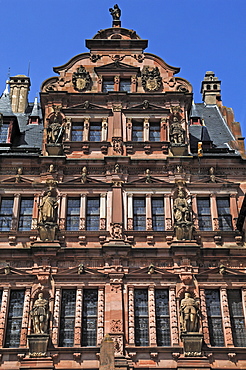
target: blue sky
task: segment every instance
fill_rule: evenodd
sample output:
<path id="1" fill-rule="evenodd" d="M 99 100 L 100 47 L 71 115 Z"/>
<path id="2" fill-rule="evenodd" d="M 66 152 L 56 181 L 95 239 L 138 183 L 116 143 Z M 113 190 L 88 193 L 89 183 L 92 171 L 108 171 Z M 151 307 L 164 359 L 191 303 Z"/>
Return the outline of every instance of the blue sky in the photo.
<path id="1" fill-rule="evenodd" d="M 119 0 L 118 3 L 122 11 L 122 27 L 133 29 L 144 39 L 149 39 L 149 45 L 146 51 L 156 54 L 165 60 L 170 65 L 181 68 L 179 76 L 189 80 L 193 86 L 195 102 L 201 102 L 200 85 L 206 71 L 212 70 L 222 82 L 222 98 L 223 104 L 234 109 L 235 120 L 241 122 L 243 129 L 243 134 L 246 135 L 246 46 L 245 38 L 246 32 L 246 0 Z M 42 81 L 54 75 L 53 67 L 62 65 L 75 55 L 87 51 L 84 40 L 93 37 L 98 30 L 110 27 L 112 21 L 108 9 L 115 4 L 115 0 L 0 0 L 0 93 L 4 90 L 9 67 L 11 76 L 18 74 L 27 74 L 30 61 L 31 92 L 28 99 L 32 101 L 40 88 Z"/>

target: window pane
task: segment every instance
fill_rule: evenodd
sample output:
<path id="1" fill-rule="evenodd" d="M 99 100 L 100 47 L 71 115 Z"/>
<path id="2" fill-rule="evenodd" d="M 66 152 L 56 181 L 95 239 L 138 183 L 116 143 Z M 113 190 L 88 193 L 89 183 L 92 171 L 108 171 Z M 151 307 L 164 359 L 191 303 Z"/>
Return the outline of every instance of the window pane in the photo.
<path id="1" fill-rule="evenodd" d="M 143 123 L 133 122 L 132 125 L 132 141 L 136 141 L 139 142 L 143 141 Z"/>
<path id="2" fill-rule="evenodd" d="M 169 306 L 169 293 L 167 289 L 159 289 L 155 291 L 155 299 L 156 321 L 157 346 L 169 346 L 171 345 L 170 332 L 170 327 Z"/>
<path id="3" fill-rule="evenodd" d="M 70 231 L 74 231 L 79 230 L 80 218 L 80 198 L 68 198 L 67 203 L 67 214 L 66 225 L 66 229 Z"/>
<path id="4" fill-rule="evenodd" d="M 103 92 L 114 91 L 114 82 L 113 80 L 111 81 L 104 80 L 103 83 Z"/>
<path id="5" fill-rule="evenodd" d="M 75 318 L 76 296 L 76 289 L 71 289 L 67 290 L 63 290 L 62 293 L 61 310 L 60 325 L 60 329 L 59 346 L 66 347 L 73 347 L 74 341 L 74 332 Z"/>
<path id="6" fill-rule="evenodd" d="M 246 336 L 245 321 L 243 312 L 242 299 L 241 292 L 238 288 L 234 290 L 228 290 L 228 298 L 229 308 L 231 320 L 232 334 L 233 336 L 234 346 L 241 347 L 246 347 Z"/>
<path id="7" fill-rule="evenodd" d="M 131 92 L 131 81 L 129 80 L 120 80 L 120 91 L 125 91 L 129 93 Z"/>
<path id="8" fill-rule="evenodd" d="M 11 228 L 12 217 L 13 211 L 13 198 L 2 198 L 0 212 L 0 231 L 9 231 Z"/>
<path id="9" fill-rule="evenodd" d="M 150 123 L 149 130 L 149 141 L 160 141 L 160 125 L 157 121 L 156 123 L 154 122 L 155 123 Z"/>
<path id="10" fill-rule="evenodd" d="M 148 346 L 149 344 L 149 328 L 148 307 L 148 291 L 145 289 L 136 289 L 135 292 L 134 297 L 135 319 L 135 345 L 138 346 Z"/>
<path id="11" fill-rule="evenodd" d="M 24 290 L 12 290 L 10 294 L 9 308 L 8 313 L 7 325 L 6 334 L 6 338 L 5 347 L 9 348 L 10 347 L 16 348 L 19 347 L 21 329 L 22 323 L 22 319 L 24 300 L 24 294 L 25 294 Z"/>
<path id="12" fill-rule="evenodd" d="M 200 230 L 205 230 L 203 231 L 212 230 L 211 212 L 210 205 L 210 198 L 197 198 L 198 218 L 198 222 Z"/>
<path id="13" fill-rule="evenodd" d="M 164 231 L 165 227 L 164 210 L 164 201 L 163 197 L 161 198 L 152 198 L 152 226 L 153 230 L 158 231 Z"/>
<path id="14" fill-rule="evenodd" d="M 96 346 L 97 332 L 97 321 L 98 299 L 98 291 L 95 289 L 92 289 L 88 290 L 84 290 L 83 303 L 83 308 L 82 331 L 82 346 Z"/>
<path id="15" fill-rule="evenodd" d="M 206 289 L 205 292 L 206 300 L 206 304 L 208 320 L 210 339 L 210 343 L 212 346 L 216 346 L 220 347 L 224 346 L 224 339 L 222 321 L 221 311 L 220 292 L 219 290 L 211 289 Z"/>
<path id="16" fill-rule="evenodd" d="M 99 197 L 95 198 L 87 198 L 87 206 L 86 225 L 86 229 L 89 230 L 99 230 L 100 220 L 100 201 Z"/>
<path id="17" fill-rule="evenodd" d="M 3 123 L 0 127 L 0 143 L 6 143 L 8 135 L 8 130 L 9 124 L 4 123 L 4 125 Z"/>
<path id="18" fill-rule="evenodd" d="M 74 141 L 83 141 L 83 123 L 75 123 L 72 125 L 72 129 L 71 140 Z"/>
<path id="19" fill-rule="evenodd" d="M 139 198 L 135 197 L 137 198 L 133 198 L 133 222 L 134 230 L 139 230 L 137 231 L 146 230 L 146 213 L 145 198 Z"/>
<path id="20" fill-rule="evenodd" d="M 89 141 L 94 141 L 92 142 L 101 141 L 101 123 L 95 123 L 91 122 L 90 124 L 89 135 Z"/>
<path id="21" fill-rule="evenodd" d="M 21 200 L 20 209 L 19 222 L 18 227 L 20 231 L 24 231 L 32 229 L 31 228 L 32 221 L 33 203 L 33 198 L 22 198 Z"/>
<path id="22" fill-rule="evenodd" d="M 230 212 L 230 201 L 228 197 L 223 197 L 225 198 L 218 198 L 216 199 L 217 203 L 218 216 L 219 222 L 219 226 L 220 230 L 232 230 L 232 220 Z"/>

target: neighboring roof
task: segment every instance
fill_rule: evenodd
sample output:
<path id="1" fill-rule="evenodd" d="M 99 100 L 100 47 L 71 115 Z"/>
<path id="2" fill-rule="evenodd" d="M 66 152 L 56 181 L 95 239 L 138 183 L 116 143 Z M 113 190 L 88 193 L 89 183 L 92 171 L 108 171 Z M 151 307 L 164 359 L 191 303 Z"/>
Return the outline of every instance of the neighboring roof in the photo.
<path id="1" fill-rule="evenodd" d="M 6 82 L 6 87 L 0 99 L 0 113 L 4 114 L 2 115 L 5 116 L 14 116 L 14 114 L 12 110 L 10 97 L 8 89 L 8 85 Z"/>
<path id="2" fill-rule="evenodd" d="M 43 125 L 33 124 L 28 124 L 29 119 L 29 115 L 20 113 L 17 113 L 16 115 L 21 134 L 13 144 L 14 144 L 15 149 L 18 148 L 27 148 L 25 149 L 32 148 L 37 148 L 41 149 L 43 132 Z"/>

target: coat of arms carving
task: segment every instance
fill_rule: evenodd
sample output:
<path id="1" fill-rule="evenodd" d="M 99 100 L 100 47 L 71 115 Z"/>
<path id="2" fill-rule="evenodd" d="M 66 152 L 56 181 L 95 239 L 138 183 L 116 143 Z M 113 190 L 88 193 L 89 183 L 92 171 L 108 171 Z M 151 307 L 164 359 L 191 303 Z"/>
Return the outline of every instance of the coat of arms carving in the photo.
<path id="1" fill-rule="evenodd" d="M 79 66 L 81 67 L 78 67 L 76 72 L 73 73 L 72 80 L 74 87 L 76 90 L 81 91 L 88 89 L 89 86 L 91 81 L 91 78 L 89 74 L 83 66 Z"/>
<path id="2" fill-rule="evenodd" d="M 160 72 L 158 67 L 152 68 L 148 66 L 145 66 L 142 71 L 141 77 L 142 81 L 142 84 L 145 91 L 158 91 L 161 86 L 162 82 L 162 79 L 160 75 Z"/>

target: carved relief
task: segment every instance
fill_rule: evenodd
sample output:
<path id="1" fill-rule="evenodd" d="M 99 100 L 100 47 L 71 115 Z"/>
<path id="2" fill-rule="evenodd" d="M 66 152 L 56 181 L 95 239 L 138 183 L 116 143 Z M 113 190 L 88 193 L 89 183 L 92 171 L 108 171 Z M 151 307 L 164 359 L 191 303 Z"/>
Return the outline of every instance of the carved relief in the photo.
<path id="1" fill-rule="evenodd" d="M 128 304 L 128 310 L 129 318 L 128 316 L 129 330 L 129 345 L 134 345 L 135 343 L 135 339 L 134 320 L 134 288 L 130 287 L 129 286 Z"/>
<path id="2" fill-rule="evenodd" d="M 114 351 L 116 356 L 119 355 L 123 356 L 123 339 L 122 335 L 112 335 L 112 336 L 114 343 Z"/>
<path id="3" fill-rule="evenodd" d="M 127 229 L 129 230 L 133 230 L 133 219 L 132 218 L 128 218 L 127 223 Z"/>
<path id="4" fill-rule="evenodd" d="M 122 224 L 118 223 L 111 223 L 111 225 L 110 234 L 113 239 L 122 239 L 123 237 L 123 228 Z"/>
<path id="5" fill-rule="evenodd" d="M 225 339 L 226 345 L 233 345 L 232 331 L 231 328 L 230 315 L 228 302 L 227 295 L 227 291 L 224 287 L 223 289 L 222 287 L 221 292 L 222 311 L 223 315 L 223 322 L 225 333 Z"/>
<path id="6" fill-rule="evenodd" d="M 141 77 L 142 81 L 142 84 L 145 91 L 158 91 L 160 88 L 162 83 L 162 79 L 160 75 L 160 72 L 158 67 L 152 68 L 148 66 L 145 66 L 142 71 Z"/>
<path id="7" fill-rule="evenodd" d="M 28 329 L 28 324 L 30 304 L 31 293 L 31 289 L 29 287 L 25 292 L 25 297 L 24 302 L 23 313 L 22 324 L 20 340 L 20 346 L 26 346 L 27 333 Z"/>
<path id="8" fill-rule="evenodd" d="M 148 295 L 149 293 L 149 317 L 150 335 L 150 345 L 156 346 L 156 329 L 155 310 L 155 294 L 154 287 L 150 287 L 149 290 Z"/>
<path id="9" fill-rule="evenodd" d="M 113 151 L 118 154 L 122 154 L 123 152 L 123 143 L 122 138 L 118 137 L 113 137 L 112 139 L 112 143 Z"/>
<path id="10" fill-rule="evenodd" d="M 122 320 L 111 320 L 110 329 L 111 332 L 113 333 L 117 333 L 122 332 L 123 328 Z"/>
<path id="11" fill-rule="evenodd" d="M 83 66 L 79 66 L 81 67 L 78 67 L 76 72 L 73 73 L 72 80 L 73 85 L 76 90 L 81 91 L 87 90 L 91 82 L 91 79 L 89 74 Z"/>
<path id="12" fill-rule="evenodd" d="M 97 345 L 100 345 L 104 336 L 104 297 L 104 290 L 103 288 L 99 288 L 98 293 L 98 319 L 97 338 Z"/>
<path id="13" fill-rule="evenodd" d="M 209 330 L 207 313 L 206 304 L 206 299 L 204 289 L 200 289 L 201 308 L 202 326 L 202 330 L 204 335 L 204 339 L 205 343 L 209 345 L 210 343 Z"/>
<path id="14" fill-rule="evenodd" d="M 1 309 L 0 326 L 0 347 L 2 347 L 4 343 L 3 343 L 5 327 L 6 318 L 8 302 L 9 290 L 8 288 L 4 288 L 2 296 L 2 305 Z"/>
<path id="15" fill-rule="evenodd" d="M 58 335 L 59 325 L 60 307 L 61 289 L 57 288 L 55 294 L 54 310 L 53 317 L 53 323 L 52 338 L 52 342 L 54 346 L 58 346 Z"/>
<path id="16" fill-rule="evenodd" d="M 175 288 L 170 288 L 169 292 L 170 304 L 170 313 L 171 311 L 170 319 L 171 333 L 172 345 L 178 345 L 179 341 L 178 322 L 178 317 L 177 312 L 176 301 Z"/>
<path id="17" fill-rule="evenodd" d="M 82 289 L 77 289 L 76 304 L 76 309 L 75 324 L 74 341 L 74 345 L 76 346 L 80 346 L 81 344 L 81 334 L 82 316 L 82 296 L 83 292 Z"/>
<path id="18" fill-rule="evenodd" d="M 106 219 L 104 218 L 100 218 L 100 230 L 106 230 Z"/>

